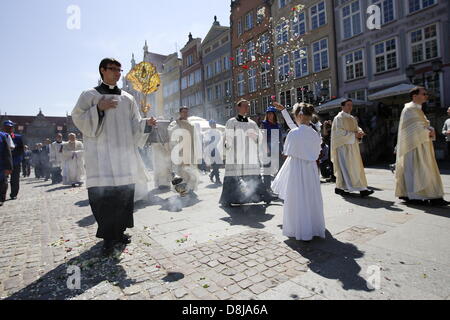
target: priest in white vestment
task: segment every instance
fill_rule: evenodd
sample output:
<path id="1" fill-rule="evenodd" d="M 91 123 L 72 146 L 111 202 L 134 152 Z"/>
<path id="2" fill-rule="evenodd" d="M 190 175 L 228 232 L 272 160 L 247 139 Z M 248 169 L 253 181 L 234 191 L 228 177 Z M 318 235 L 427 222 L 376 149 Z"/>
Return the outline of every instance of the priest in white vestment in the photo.
<path id="1" fill-rule="evenodd" d="M 63 185 L 81 186 L 85 175 L 84 160 L 84 153 L 83 142 L 76 140 L 76 136 L 74 133 L 70 133 L 68 137 L 70 140 L 62 145 L 62 171 Z"/>
<path id="2" fill-rule="evenodd" d="M 83 134 L 85 152 L 86 174 L 86 183 L 91 208 L 98 224 L 97 237 L 104 239 L 103 253 L 108 256 L 113 252 L 116 242 L 126 244 L 130 242 L 129 236 L 124 233 L 126 229 L 134 226 L 133 214 L 135 185 L 139 179 L 139 175 L 147 174 L 146 170 L 142 170 L 143 163 L 138 154 L 138 147 L 143 147 L 146 141 L 145 136 L 156 123 L 156 119 L 143 119 L 140 114 L 138 106 L 133 96 L 117 88 L 117 83 L 121 77 L 121 63 L 114 59 L 106 58 L 101 61 L 99 71 L 103 81 L 98 87 L 88 90 L 82 93 L 72 113 L 73 122 Z"/>
<path id="3" fill-rule="evenodd" d="M 62 177 L 62 171 L 63 157 L 62 153 L 63 139 L 62 134 L 58 133 L 56 137 L 56 141 L 55 141 L 49 146 L 50 148 L 49 158 L 51 166 L 51 176 L 52 184 L 61 183 L 63 178 Z"/>
<path id="4" fill-rule="evenodd" d="M 246 100 L 242 100 L 237 103 L 237 116 L 228 120 L 226 124 L 225 142 L 224 142 L 226 158 L 225 169 L 225 175 L 221 197 L 219 202 L 223 206 L 228 207 L 234 204 L 239 204 L 264 202 L 269 203 L 277 198 L 272 196 L 263 182 L 261 174 L 261 169 L 264 164 L 269 163 L 271 159 L 264 156 L 264 138 L 256 123 L 247 116 L 249 109 L 249 102 Z"/>
<path id="5" fill-rule="evenodd" d="M 197 167 L 197 163 L 201 163 L 202 155 L 202 142 L 199 128 L 190 123 L 188 119 L 189 115 L 189 109 L 186 107 L 181 107 L 179 111 L 179 119 L 172 122 L 167 129 L 170 137 L 171 155 L 172 163 L 175 174 L 181 178 L 186 185 L 186 188 L 182 194 L 183 195 L 187 194 L 188 195 L 195 196 L 194 191 L 197 190 L 200 179 L 199 171 Z"/>
<path id="6" fill-rule="evenodd" d="M 430 126 L 430 123 L 422 110 L 422 105 L 428 101 L 428 94 L 425 88 L 421 87 L 412 89 L 411 94 L 412 102 L 406 104 L 402 112 L 399 125 L 396 158 L 396 196 L 405 201 L 419 204 L 444 205 L 448 205 L 448 202 L 443 199 L 444 195 L 443 185 L 436 159 L 433 145 L 433 141 L 436 137 L 435 129 Z"/>
<path id="7" fill-rule="evenodd" d="M 333 120 L 331 135 L 331 161 L 333 162 L 336 179 L 336 185 L 335 194 L 346 195 L 352 192 L 359 192 L 362 197 L 366 197 L 374 193 L 373 189 L 369 191 L 359 146 L 365 134 L 362 129 L 358 126 L 357 120 L 351 114 L 353 107 L 352 99 L 348 99 L 341 104 L 342 110 Z"/>
<path id="8" fill-rule="evenodd" d="M 276 177 L 272 184 L 272 188 L 284 201 L 283 212 L 283 235 L 305 241 L 310 241 L 316 236 L 325 238 L 325 226 L 322 196 L 317 161 L 319 157 L 321 149 L 321 139 L 320 134 L 311 127 L 310 123 L 314 110 L 312 106 L 304 104 L 295 104 L 294 109 L 295 119 L 299 126 L 290 131 L 287 137 L 284 147 L 284 154 L 288 157 Z"/>

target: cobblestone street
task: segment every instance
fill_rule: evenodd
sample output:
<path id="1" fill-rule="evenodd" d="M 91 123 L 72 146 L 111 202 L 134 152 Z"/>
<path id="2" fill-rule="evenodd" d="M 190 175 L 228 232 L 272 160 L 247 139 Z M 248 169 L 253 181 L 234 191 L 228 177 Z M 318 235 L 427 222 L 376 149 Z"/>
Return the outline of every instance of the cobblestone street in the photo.
<path id="1" fill-rule="evenodd" d="M 95 237 L 96 225 L 89 206 L 86 189 L 66 187 L 30 178 L 22 180 L 18 200 L 6 202 L 0 210 L 0 298 L 5 299 L 197 299 L 205 300 L 252 299 L 450 299 L 450 276 L 447 269 L 450 264 L 450 214 L 448 208 L 408 207 L 393 198 L 394 178 L 390 171 L 382 169 L 366 169 L 369 184 L 377 191 L 371 199 L 343 198 L 334 194 L 334 184 L 323 184 L 327 240 L 316 239 L 309 244 L 282 237 L 282 203 L 276 202 L 269 205 L 253 205 L 224 209 L 218 206 L 221 188 L 209 183 L 207 176 L 202 176 L 197 199 L 188 203 L 172 192 L 161 194 L 153 192 L 147 201 L 136 204 L 135 228 L 127 231 L 132 237 L 132 243 L 125 247 L 117 247 L 113 258 L 100 257 L 102 242 Z M 73 265 L 81 269 L 81 287 L 75 290 L 67 287 Z M 378 273 L 379 288 L 369 289 L 366 281 L 373 274 L 374 266 Z M 447 200 L 449 196 L 450 177 L 447 170 L 443 176 Z"/>

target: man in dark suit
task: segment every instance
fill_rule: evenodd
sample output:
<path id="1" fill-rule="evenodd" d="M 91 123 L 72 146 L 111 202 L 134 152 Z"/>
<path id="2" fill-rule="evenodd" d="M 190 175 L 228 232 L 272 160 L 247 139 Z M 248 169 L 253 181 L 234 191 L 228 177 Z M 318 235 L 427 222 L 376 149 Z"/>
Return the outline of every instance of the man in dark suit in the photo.
<path id="1" fill-rule="evenodd" d="M 0 132 L 0 206 L 2 206 L 6 199 L 6 195 L 8 186 L 8 177 L 12 172 L 13 165 L 12 162 L 12 156 L 10 148 L 8 142 L 8 136 L 6 133 Z"/>
<path id="2" fill-rule="evenodd" d="M 23 141 L 22 136 L 14 133 L 14 125 L 16 124 L 9 120 L 5 120 L 3 124 L 4 130 L 11 137 L 14 144 L 14 148 L 12 151 L 13 169 L 12 171 L 10 185 L 11 183 L 11 192 L 10 194 L 11 200 L 16 200 L 19 190 L 20 178 L 21 164 L 23 159 L 24 151 L 24 145 Z"/>

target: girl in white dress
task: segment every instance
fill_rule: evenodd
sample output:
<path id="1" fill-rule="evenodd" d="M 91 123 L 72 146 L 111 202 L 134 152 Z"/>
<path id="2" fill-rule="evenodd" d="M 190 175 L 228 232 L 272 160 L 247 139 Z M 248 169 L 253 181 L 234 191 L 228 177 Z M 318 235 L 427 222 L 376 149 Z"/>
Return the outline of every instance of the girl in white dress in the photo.
<path id="1" fill-rule="evenodd" d="M 283 231 L 283 235 L 289 237 L 295 237 L 297 240 L 308 241 L 312 240 L 315 236 L 325 238 L 325 225 L 323 209 L 323 203 L 317 161 L 319 157 L 321 149 L 321 139 L 319 134 L 309 125 L 314 111 L 314 107 L 306 104 L 296 104 L 294 107 L 294 114 L 298 127 L 292 130 L 287 137 L 284 148 L 284 154 L 288 157 L 280 171 L 272 184 L 273 191 L 278 194 L 280 198 L 284 200 Z"/>

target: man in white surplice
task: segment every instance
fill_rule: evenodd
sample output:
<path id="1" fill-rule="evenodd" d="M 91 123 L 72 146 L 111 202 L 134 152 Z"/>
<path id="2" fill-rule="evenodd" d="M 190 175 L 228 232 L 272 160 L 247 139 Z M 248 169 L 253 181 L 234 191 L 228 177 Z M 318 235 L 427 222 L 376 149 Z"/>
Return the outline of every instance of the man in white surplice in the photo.
<path id="1" fill-rule="evenodd" d="M 62 155 L 63 137 L 61 133 L 58 133 L 56 137 L 56 141 L 55 141 L 50 145 L 50 149 L 49 158 L 52 169 L 51 170 L 51 174 L 52 184 L 60 183 L 63 180 L 61 172 L 62 172 L 63 157 Z"/>
<path id="2" fill-rule="evenodd" d="M 117 242 L 126 244 L 130 242 L 129 236 L 124 234 L 125 230 L 134 226 L 133 216 L 135 183 L 139 180 L 139 174 L 147 174 L 142 162 L 139 160 L 138 147 L 143 147 L 146 141 L 146 135 L 156 123 L 156 119 L 142 119 L 137 104 L 133 96 L 119 89 L 117 83 L 121 77 L 121 64 L 115 59 L 106 58 L 100 63 L 99 71 L 103 81 L 98 87 L 88 90 L 82 93 L 72 113 L 73 122 L 83 134 L 85 150 L 86 174 L 86 183 L 91 208 L 98 224 L 97 237 L 104 239 L 103 254 L 108 255 L 112 253 Z"/>
<path id="3" fill-rule="evenodd" d="M 367 182 L 364 170 L 364 167 L 360 151 L 359 144 L 365 135 L 364 131 L 359 127 L 356 118 L 351 115 L 353 107 L 353 103 L 351 99 L 347 99 L 341 103 L 342 110 L 333 120 L 331 136 L 331 161 L 333 162 L 336 179 L 336 185 L 335 194 L 347 195 L 351 192 L 359 192 L 362 197 L 367 197 L 375 192 L 367 188 Z"/>

